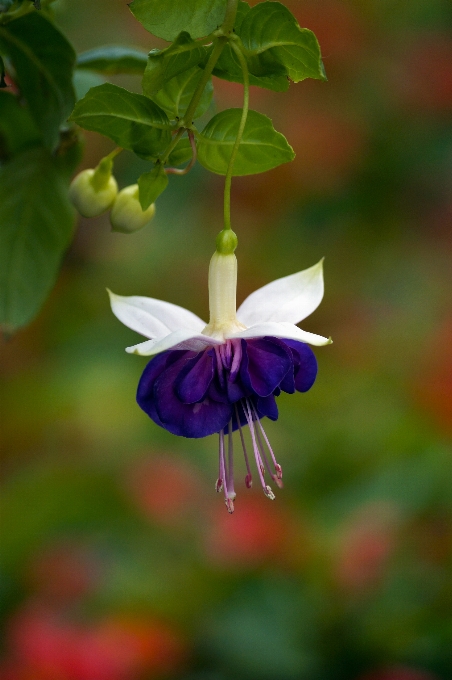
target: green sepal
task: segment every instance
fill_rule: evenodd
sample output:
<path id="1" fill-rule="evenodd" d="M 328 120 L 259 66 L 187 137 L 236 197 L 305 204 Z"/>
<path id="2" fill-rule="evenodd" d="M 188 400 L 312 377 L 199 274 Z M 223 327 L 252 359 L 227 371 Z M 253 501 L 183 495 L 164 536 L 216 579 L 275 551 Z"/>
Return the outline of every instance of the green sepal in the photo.
<path id="1" fill-rule="evenodd" d="M 149 53 L 147 65 L 143 76 L 142 85 L 143 94 L 149 97 L 153 97 L 166 83 L 179 74 L 190 69 L 198 64 L 205 59 L 206 52 L 205 48 L 194 41 L 186 31 L 179 34 L 173 44 L 164 50 L 153 50 Z"/>
<path id="2" fill-rule="evenodd" d="M 58 142 L 60 124 L 64 122 L 73 108 L 75 98 L 72 82 L 72 74 L 75 61 L 75 54 L 70 44 L 57 28 L 40 13 L 33 11 L 0 27 L 0 48 L 8 54 L 15 69 L 15 78 L 22 96 L 27 102 L 30 112 L 42 133 L 45 143 L 50 149 L 54 149 Z"/>
<path id="3" fill-rule="evenodd" d="M 216 242 L 216 252 L 217 252 L 223 255 L 230 255 L 234 253 L 238 245 L 238 241 L 237 236 L 232 229 L 228 228 L 229 229 L 224 229 L 217 235 Z"/>
<path id="4" fill-rule="evenodd" d="M 167 114 L 170 119 L 183 118 L 197 86 L 203 74 L 203 70 L 195 65 L 190 69 L 181 73 L 164 84 L 157 94 L 151 97 Z M 213 86 L 212 81 L 210 78 L 203 92 L 193 116 L 193 120 L 204 114 L 208 109 L 212 101 L 213 93 Z"/>
<path id="5" fill-rule="evenodd" d="M 148 57 L 147 53 L 128 47 L 111 45 L 113 46 L 104 46 L 86 51 L 78 55 L 76 64 L 78 69 L 86 69 L 100 72 L 106 75 L 112 75 L 122 73 L 135 74 L 139 75 L 143 73 L 146 67 Z"/>
<path id="6" fill-rule="evenodd" d="M 208 35 L 222 24 L 226 12 L 227 0 L 175 0 L 133 0 L 129 6 L 136 19 L 151 33 L 156 36 L 172 42 L 181 31 L 187 31 L 194 39 L 204 37 Z"/>
<path id="7" fill-rule="evenodd" d="M 139 196 L 140 205 L 143 211 L 148 209 L 151 204 L 155 202 L 158 197 L 166 188 L 168 184 L 168 178 L 162 165 L 158 163 L 151 171 L 143 174 L 138 178 Z"/>
<path id="8" fill-rule="evenodd" d="M 261 173 L 294 159 L 295 155 L 285 137 L 274 129 L 271 120 L 262 114 L 250 109 L 241 142 L 239 146 L 233 169 L 233 176 L 240 176 Z M 233 147 L 236 139 L 242 114 L 242 109 L 228 109 L 214 116 L 201 133 L 197 136 L 198 160 L 206 168 L 212 172 L 222 175 L 226 174 Z"/>
<path id="9" fill-rule="evenodd" d="M 132 93 L 125 89 L 108 83 L 90 89 L 86 96 L 77 103 L 70 119 L 85 129 L 98 132 L 110 138 L 120 147 L 131 150 L 144 159 L 155 160 L 167 147 L 171 140 L 171 132 L 170 123 L 166 113 L 151 100 L 143 95 Z"/>
<path id="10" fill-rule="evenodd" d="M 5 332 L 11 332 L 31 321 L 39 310 L 54 284 L 62 257 L 72 236 L 74 224 L 74 212 L 69 202 L 66 184 L 55 165 L 53 158 L 46 149 L 38 147 L 24 151 L 0 168 L 0 222 L 2 226 L 0 233 L 0 324 Z"/>

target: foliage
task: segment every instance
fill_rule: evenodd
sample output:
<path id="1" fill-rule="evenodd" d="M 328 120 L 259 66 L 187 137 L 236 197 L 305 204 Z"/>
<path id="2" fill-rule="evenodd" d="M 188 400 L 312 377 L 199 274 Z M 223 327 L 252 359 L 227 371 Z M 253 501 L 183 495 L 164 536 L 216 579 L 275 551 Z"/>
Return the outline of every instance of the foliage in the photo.
<path id="1" fill-rule="evenodd" d="M 148 206 L 167 186 L 164 167 L 190 162 L 189 170 L 197 158 L 191 158 L 196 149 L 200 163 L 214 173 L 227 175 L 237 135 L 242 136 L 231 173 L 237 175 L 260 173 L 292 160 L 295 155 L 283 135 L 275 130 L 268 117 L 250 110 L 244 130 L 240 129 L 241 109 L 228 109 L 215 115 L 199 131 L 194 122 L 209 111 L 213 95 L 212 73 L 223 79 L 254 84 L 274 90 L 286 90 L 290 79 L 295 82 L 308 78 L 325 79 L 319 46 L 313 32 L 299 27 L 291 12 L 279 2 L 265 2 L 252 8 L 241 0 L 191 0 L 182 4 L 177 0 L 133 0 L 130 10 L 147 30 L 172 43 L 164 49 L 153 49 L 147 55 L 139 50 L 115 45 L 96 47 L 75 57 L 72 47 L 54 24 L 45 2 L 41 11 L 29 3 L 1 5 L 0 52 L 4 57 L 13 93 L 1 94 L 0 148 L 4 174 L 16 187 L 21 177 L 11 178 L 21 164 L 19 154 L 30 148 L 48 148 L 48 162 L 54 164 L 54 171 L 43 170 L 48 182 L 53 182 L 58 205 L 54 213 L 42 209 L 40 191 L 30 192 L 28 230 L 34 233 L 35 256 L 42 264 L 42 284 L 25 287 L 20 281 L 31 270 L 24 257 L 19 275 L 5 277 L 3 299 L 10 301 L 0 310 L 0 323 L 10 331 L 28 323 L 38 312 L 55 277 L 55 263 L 60 262 L 67 244 L 68 226 L 61 227 L 61 238 L 50 241 L 39 236 L 45 214 L 47 228 L 51 231 L 55 228 L 51 223 L 62 209 L 66 221 L 69 209 L 59 182 L 67 180 L 79 155 L 68 150 L 68 138 L 75 147 L 79 145 L 73 124 L 107 136 L 120 147 L 156 164 L 154 168 L 146 171 L 138 181 L 142 206 Z M 17 202 L 0 205 L 0 218 L 8 223 L 8 247 L 0 256 L 7 262 L 11 256 L 11 243 L 23 217 Z M 99 82 L 99 76 L 110 77 L 118 74 L 142 74 L 142 94 L 137 94 L 111 83 Z M 190 129 L 196 136 L 196 147 L 182 136 Z M 74 107 L 73 77 L 81 97 Z"/>

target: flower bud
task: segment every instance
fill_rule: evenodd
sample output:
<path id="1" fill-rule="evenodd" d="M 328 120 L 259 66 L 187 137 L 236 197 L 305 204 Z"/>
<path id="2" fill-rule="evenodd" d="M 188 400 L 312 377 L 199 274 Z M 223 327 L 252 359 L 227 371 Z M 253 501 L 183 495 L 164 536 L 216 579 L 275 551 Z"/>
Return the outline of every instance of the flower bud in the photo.
<path id="1" fill-rule="evenodd" d="M 95 217 L 100 215 L 109 209 L 115 198 L 118 190 L 117 183 L 114 177 L 110 174 L 106 177 L 99 178 L 99 173 L 94 169 L 88 169 L 79 173 L 73 180 L 69 189 L 69 197 L 75 207 L 82 216 L 87 217 Z"/>
<path id="2" fill-rule="evenodd" d="M 125 233 L 131 233 L 143 228 L 151 222 L 155 213 L 155 203 L 151 204 L 146 210 L 142 210 L 139 200 L 139 191 L 138 184 L 134 184 L 122 189 L 118 194 L 114 202 L 111 212 L 110 219 L 113 231 Z"/>

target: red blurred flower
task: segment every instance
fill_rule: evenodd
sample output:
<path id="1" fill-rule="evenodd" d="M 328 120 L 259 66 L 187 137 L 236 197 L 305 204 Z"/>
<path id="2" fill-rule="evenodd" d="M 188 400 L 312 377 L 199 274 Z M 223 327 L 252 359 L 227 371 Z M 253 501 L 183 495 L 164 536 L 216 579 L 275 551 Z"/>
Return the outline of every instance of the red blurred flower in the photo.
<path id="1" fill-rule="evenodd" d="M 16 615 L 10 625 L 9 638 L 12 661 L 23 667 L 17 678 L 28 680 L 28 672 L 33 680 L 109 680 L 133 680 L 146 672 L 148 676 L 174 672 L 180 667 L 185 656 L 185 648 L 180 638 L 167 626 L 160 622 L 148 619 L 110 618 L 95 625 L 86 626 L 66 620 L 55 611 L 40 605 L 29 606 Z"/>
<path id="2" fill-rule="evenodd" d="M 342 586 L 352 591 L 360 590 L 373 584 L 383 573 L 388 559 L 393 549 L 395 542 L 394 532 L 396 523 L 396 516 L 393 509 L 383 504 L 379 505 L 375 504 L 368 507 L 359 509 L 359 514 L 353 516 L 343 531 L 335 569 L 337 579 Z"/>
<path id="3" fill-rule="evenodd" d="M 418 379 L 412 387 L 417 401 L 435 420 L 447 432 L 452 434 L 452 357 L 450 350 L 452 343 L 452 319 L 445 322 L 443 326 L 435 331 L 433 336 L 429 338 L 427 345 L 421 356 L 423 357 Z"/>
<path id="4" fill-rule="evenodd" d="M 196 470 L 187 462 L 173 455 L 156 455 L 151 453 L 151 457 L 134 464 L 129 473 L 127 485 L 133 497 L 133 501 L 146 516 L 160 524 L 167 525 L 173 525 L 184 521 L 190 511 L 197 507 L 200 496 L 200 486 Z"/>
<path id="5" fill-rule="evenodd" d="M 205 539 L 205 547 L 209 561 L 224 567 L 252 568 L 270 560 L 291 560 L 291 551 L 298 554 L 301 544 L 305 546 L 306 538 L 302 527 L 295 528 L 295 521 L 280 509 L 269 503 L 267 499 L 243 493 L 237 502 L 240 512 L 235 516 L 228 515 L 220 508 L 215 508 L 212 513 L 210 526 Z"/>
<path id="6" fill-rule="evenodd" d="M 95 589 L 101 574 L 101 566 L 99 561 L 92 552 L 83 546 L 65 541 L 45 548 L 35 555 L 29 566 L 29 580 L 35 590 L 48 599 L 64 601 L 79 597 Z"/>
<path id="7" fill-rule="evenodd" d="M 424 34 L 420 38 L 397 63 L 397 69 L 394 80 L 395 90 L 402 101 L 410 110 L 431 111 L 452 111 L 452 39 L 444 34 Z"/>

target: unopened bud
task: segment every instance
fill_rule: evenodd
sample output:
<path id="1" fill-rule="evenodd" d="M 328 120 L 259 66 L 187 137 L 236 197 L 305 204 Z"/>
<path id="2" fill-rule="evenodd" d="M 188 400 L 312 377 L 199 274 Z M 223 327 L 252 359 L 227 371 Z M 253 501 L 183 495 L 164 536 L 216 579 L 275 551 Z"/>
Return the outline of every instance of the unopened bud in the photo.
<path id="1" fill-rule="evenodd" d="M 109 209 L 113 203 L 117 194 L 118 189 L 116 180 L 111 174 L 105 178 L 105 181 L 101 183 L 95 181 L 95 173 L 98 171 L 90 168 L 79 173 L 73 180 L 69 189 L 69 197 L 75 207 L 82 216 L 87 217 L 95 217 L 100 215 Z"/>
<path id="2" fill-rule="evenodd" d="M 122 189 L 118 194 L 114 202 L 110 217 L 113 232 L 131 233 L 141 229 L 148 225 L 153 219 L 155 212 L 155 203 L 151 204 L 146 210 L 142 210 L 139 200 L 139 191 L 138 184 L 134 184 Z"/>

